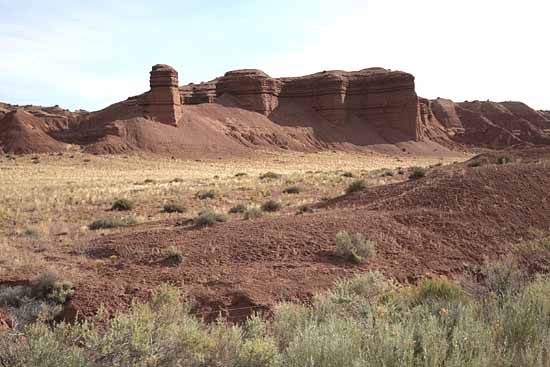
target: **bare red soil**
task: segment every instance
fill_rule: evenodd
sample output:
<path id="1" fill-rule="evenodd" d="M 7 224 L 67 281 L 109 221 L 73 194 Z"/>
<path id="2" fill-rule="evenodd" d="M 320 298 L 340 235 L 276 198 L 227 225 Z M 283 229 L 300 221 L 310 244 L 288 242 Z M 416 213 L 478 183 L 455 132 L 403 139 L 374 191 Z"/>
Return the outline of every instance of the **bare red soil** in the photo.
<path id="1" fill-rule="evenodd" d="M 319 204 L 314 213 L 294 216 L 267 217 L 253 221 L 238 220 L 201 228 L 166 221 L 154 228 L 135 229 L 131 234 L 116 234 L 95 239 L 82 246 L 82 254 L 88 258 L 106 261 L 100 272 L 81 264 L 83 278 L 76 281 L 77 291 L 72 306 L 84 316 L 92 315 L 100 304 L 105 304 L 108 310 L 123 308 L 135 297 L 147 298 L 151 290 L 165 282 L 179 285 L 197 300 L 196 311 L 206 317 L 216 317 L 219 310 L 226 310 L 229 316 L 238 318 L 256 309 L 267 309 L 280 299 L 309 299 L 315 291 L 331 286 L 337 278 L 376 268 L 403 282 L 413 282 L 425 275 L 441 275 L 456 277 L 480 264 L 486 259 L 494 259 L 510 253 L 513 245 L 534 238 L 533 230 L 550 231 L 550 203 L 550 148 L 540 148 L 507 153 L 513 162 L 506 164 L 496 164 L 497 155 L 482 155 L 471 160 L 482 163 L 474 168 L 468 163 L 434 168 L 423 178 L 402 183 L 370 188 Z M 361 233 L 377 243 L 377 258 L 363 265 L 355 265 L 337 258 L 334 253 L 336 233 L 343 230 Z M 522 259 L 532 271 L 550 271 L 550 254 L 546 252 Z M 166 262 L 163 253 L 170 245 L 179 248 L 186 260 L 175 268 Z M 109 261 L 112 255 L 118 257 L 116 262 Z"/>

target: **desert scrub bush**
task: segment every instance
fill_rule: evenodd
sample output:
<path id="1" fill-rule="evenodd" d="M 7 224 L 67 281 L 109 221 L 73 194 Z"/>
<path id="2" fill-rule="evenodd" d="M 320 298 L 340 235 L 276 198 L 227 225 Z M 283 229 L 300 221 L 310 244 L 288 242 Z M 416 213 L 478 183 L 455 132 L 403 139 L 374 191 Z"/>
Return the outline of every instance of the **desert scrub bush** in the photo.
<path id="1" fill-rule="evenodd" d="M 409 174 L 409 179 L 413 180 L 416 179 L 422 178 L 426 176 L 426 171 L 424 168 L 420 167 L 412 167 L 412 171 L 410 175 Z"/>
<path id="2" fill-rule="evenodd" d="M 356 263 L 361 263 L 373 259 L 376 255 L 376 247 L 374 242 L 366 239 L 360 234 L 350 235 L 347 231 L 342 231 L 336 234 L 336 248 L 335 252 L 337 256 L 349 261 L 352 261 Z"/>
<path id="3" fill-rule="evenodd" d="M 246 210 L 243 217 L 246 220 L 252 220 L 260 218 L 263 216 L 263 213 L 261 209 L 256 207 L 254 207 Z"/>
<path id="4" fill-rule="evenodd" d="M 216 191 L 212 190 L 208 190 L 206 191 L 200 191 L 195 194 L 195 196 L 196 198 L 201 200 L 210 199 L 214 199 L 217 195 Z"/>
<path id="5" fill-rule="evenodd" d="M 288 194 L 298 194 L 302 192 L 303 191 L 301 187 L 297 186 L 289 186 L 283 190 L 283 193 Z"/>
<path id="6" fill-rule="evenodd" d="M 280 210 L 281 208 L 281 204 L 278 202 L 274 200 L 268 200 L 261 205 L 261 210 L 265 212 L 275 212 Z"/>
<path id="7" fill-rule="evenodd" d="M 166 251 L 165 257 L 164 261 L 170 265 L 174 265 L 173 266 L 181 264 L 184 260 L 184 257 L 180 249 L 179 249 L 175 246 L 170 246 Z"/>
<path id="8" fill-rule="evenodd" d="M 311 205 L 303 205 L 299 207 L 296 213 L 296 215 L 300 215 L 308 213 L 313 213 L 314 211 L 314 210 Z"/>
<path id="9" fill-rule="evenodd" d="M 128 211 L 132 210 L 135 206 L 134 202 L 128 199 L 117 199 L 112 205 L 111 210 L 118 211 Z"/>
<path id="10" fill-rule="evenodd" d="M 163 205 L 162 210 L 163 213 L 183 213 L 187 210 L 182 205 L 174 203 L 167 203 Z"/>
<path id="11" fill-rule="evenodd" d="M 497 157 L 496 162 L 497 164 L 501 165 L 511 163 L 512 161 L 511 157 L 506 155 L 502 155 L 502 156 Z"/>
<path id="12" fill-rule="evenodd" d="M 483 288 L 489 292 L 495 294 L 498 298 L 502 298 L 510 294 L 516 294 L 522 290 L 527 282 L 527 278 L 524 272 L 520 268 L 516 260 L 510 257 L 506 257 L 497 261 L 490 262 L 486 261 L 480 270 L 483 280 Z"/>
<path id="13" fill-rule="evenodd" d="M 342 319 L 331 319 L 326 322 L 320 323 L 310 323 L 302 330 L 298 330 L 283 354 L 282 366 L 292 367 L 315 366 L 321 367 L 348 366 L 359 366 L 365 352 L 362 348 L 363 340 L 361 328 L 355 321 Z"/>
<path id="14" fill-rule="evenodd" d="M 364 180 L 358 179 L 356 180 L 355 180 L 345 189 L 346 194 L 351 194 L 351 193 L 359 191 L 365 188 L 366 188 L 366 184 Z"/>
<path id="15" fill-rule="evenodd" d="M 126 217 L 119 217 L 100 219 L 97 220 L 88 225 L 88 229 L 92 230 L 109 229 L 128 226 L 130 225 L 137 224 L 137 220 L 131 216 Z"/>
<path id="16" fill-rule="evenodd" d="M 279 174 L 271 171 L 269 171 L 267 172 L 262 174 L 258 177 L 262 180 L 272 180 L 279 179 L 283 176 Z"/>
<path id="17" fill-rule="evenodd" d="M 31 281 L 30 295 L 35 298 L 52 301 L 58 304 L 65 304 L 74 294 L 74 289 L 72 283 L 66 280 L 61 279 L 57 274 L 50 272 L 40 274 Z"/>
<path id="18" fill-rule="evenodd" d="M 421 280 L 418 286 L 414 288 L 414 292 L 411 294 L 413 298 L 412 299 L 413 304 L 420 304 L 430 302 L 445 302 L 449 303 L 454 302 L 458 302 L 466 296 L 463 291 L 459 286 L 445 278 L 426 278 Z"/>
<path id="19" fill-rule="evenodd" d="M 215 224 L 220 222 L 224 222 L 228 219 L 227 218 L 224 214 L 218 213 L 209 209 L 207 210 L 200 211 L 197 217 L 193 220 L 193 224 L 197 226 L 207 226 Z"/>
<path id="20" fill-rule="evenodd" d="M 229 209 L 229 213 L 232 214 L 237 214 L 246 212 L 247 208 L 244 204 L 237 204 Z"/>
<path id="21" fill-rule="evenodd" d="M 100 311 L 98 318 L 100 325 L 90 321 L 62 324 L 36 322 L 16 333 L 0 334 L 0 366 L 70 367 L 137 366 L 182 366 L 186 367 L 223 366 L 247 367 L 304 366 L 386 366 L 405 367 L 434 366 L 457 367 L 505 366 L 548 367 L 550 351 L 550 278 L 540 275 L 515 294 L 507 293 L 501 303 L 488 299 L 472 299 L 468 302 L 458 301 L 452 297 L 435 305 L 430 302 L 394 305 L 387 294 L 392 294 L 394 285 L 380 273 L 372 272 L 338 283 L 325 299 L 345 311 L 328 314 L 316 304 L 308 305 L 284 302 L 274 306 L 272 318 L 263 319 L 255 314 L 241 325 L 221 321 L 209 323 L 190 315 L 191 307 L 177 288 L 165 285 L 158 289 L 149 303 L 133 303 L 127 310 L 108 317 Z"/>

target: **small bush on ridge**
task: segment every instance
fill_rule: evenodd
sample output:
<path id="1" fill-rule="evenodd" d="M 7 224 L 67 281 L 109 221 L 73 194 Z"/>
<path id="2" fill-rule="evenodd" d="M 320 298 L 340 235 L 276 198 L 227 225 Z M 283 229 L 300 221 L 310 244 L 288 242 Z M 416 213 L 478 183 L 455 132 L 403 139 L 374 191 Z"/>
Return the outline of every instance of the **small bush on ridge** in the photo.
<path id="1" fill-rule="evenodd" d="M 131 200 L 125 199 L 117 199 L 113 204 L 111 209 L 115 211 L 129 211 L 133 209 L 135 205 Z"/>
<path id="2" fill-rule="evenodd" d="M 345 189 L 346 194 L 348 194 L 359 191 L 365 188 L 366 188 L 366 184 L 364 180 L 358 179 L 356 180 L 355 180 Z"/>
<path id="3" fill-rule="evenodd" d="M 262 204 L 261 209 L 262 211 L 267 212 L 275 212 L 280 210 L 281 206 L 282 205 L 278 202 L 273 200 L 270 200 Z"/>
<path id="4" fill-rule="evenodd" d="M 356 263 L 360 263 L 371 260 L 376 254 L 375 243 L 369 240 L 367 240 L 360 234 L 351 235 L 345 231 L 341 231 L 336 236 L 336 255 L 347 260 L 352 261 Z"/>

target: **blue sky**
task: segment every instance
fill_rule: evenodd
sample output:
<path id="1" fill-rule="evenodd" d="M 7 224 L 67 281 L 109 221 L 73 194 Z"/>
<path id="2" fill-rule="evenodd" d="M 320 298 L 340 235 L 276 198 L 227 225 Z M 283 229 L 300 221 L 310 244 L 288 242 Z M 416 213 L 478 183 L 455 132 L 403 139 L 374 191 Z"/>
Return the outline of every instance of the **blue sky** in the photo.
<path id="1" fill-rule="evenodd" d="M 461 0 L 341 0 L 337 2 L 323 0 L 235 1 L 56 1 L 0 0 L 0 101 L 17 104 L 61 105 L 66 108 L 95 110 L 148 90 L 148 72 L 154 63 L 168 63 L 180 72 L 180 84 L 209 80 L 229 70 L 241 68 L 259 68 L 273 76 L 297 76 L 330 69 L 356 70 L 376 66 L 407 71 L 415 74 L 418 94 L 429 98 L 446 97 L 460 101 L 468 99 L 521 100 L 537 108 L 550 109 L 550 50 L 548 46 L 550 3 L 546 0 Z"/>

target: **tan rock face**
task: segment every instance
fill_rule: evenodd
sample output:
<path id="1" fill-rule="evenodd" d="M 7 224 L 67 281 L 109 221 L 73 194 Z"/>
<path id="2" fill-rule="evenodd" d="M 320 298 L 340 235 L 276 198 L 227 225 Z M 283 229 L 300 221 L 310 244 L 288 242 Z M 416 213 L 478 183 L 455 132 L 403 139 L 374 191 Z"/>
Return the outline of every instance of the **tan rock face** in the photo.
<path id="1" fill-rule="evenodd" d="M 178 87 L 178 74 L 176 70 L 167 65 L 161 64 L 153 65 L 150 75 L 150 91 L 145 94 L 141 101 L 146 116 L 159 122 L 176 126 L 181 116 L 181 98 Z"/>
<path id="2" fill-rule="evenodd" d="M 350 120 L 359 120 L 378 128 L 398 130 L 410 139 L 417 140 L 421 139 L 421 131 L 418 126 L 420 104 L 414 88 L 414 78 L 411 74 L 379 68 L 373 68 L 354 72 L 333 71 L 320 73 L 298 78 L 287 78 L 275 79 L 259 70 L 239 70 L 226 73 L 216 84 L 216 93 L 218 97 L 227 94 L 234 96 L 242 108 L 261 113 L 268 116 L 277 109 L 279 105 L 296 104 L 312 109 L 326 120 L 336 125 L 346 124 Z"/>

